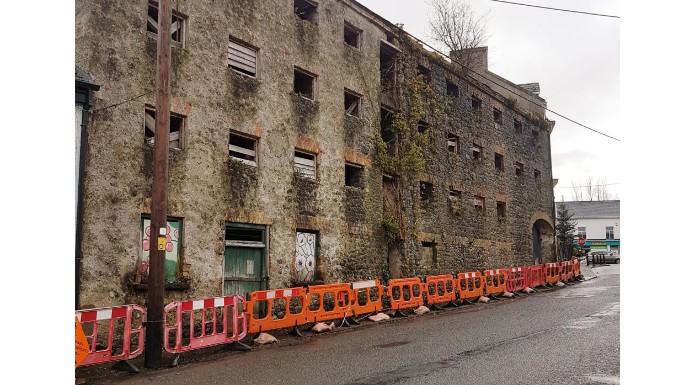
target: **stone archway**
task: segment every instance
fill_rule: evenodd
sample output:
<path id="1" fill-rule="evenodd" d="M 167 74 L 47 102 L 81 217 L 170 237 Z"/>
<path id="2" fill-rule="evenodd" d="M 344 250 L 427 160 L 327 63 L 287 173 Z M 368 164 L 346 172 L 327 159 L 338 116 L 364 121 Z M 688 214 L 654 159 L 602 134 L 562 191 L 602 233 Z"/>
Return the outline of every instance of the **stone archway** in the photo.
<path id="1" fill-rule="evenodd" d="M 547 263 L 555 261 L 555 248 L 554 246 L 555 234 L 553 226 L 551 225 L 552 221 L 548 214 L 537 212 L 532 217 L 530 221 L 530 228 L 531 256 L 533 264 Z"/>

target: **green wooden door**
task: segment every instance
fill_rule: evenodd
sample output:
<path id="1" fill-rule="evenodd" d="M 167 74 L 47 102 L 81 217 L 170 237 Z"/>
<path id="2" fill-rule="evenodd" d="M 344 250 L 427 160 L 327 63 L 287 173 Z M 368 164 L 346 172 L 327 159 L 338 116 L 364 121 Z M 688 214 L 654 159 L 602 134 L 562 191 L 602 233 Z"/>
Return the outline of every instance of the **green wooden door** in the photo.
<path id="1" fill-rule="evenodd" d="M 224 284 L 223 293 L 225 296 L 230 295 L 239 294 L 246 298 L 247 293 L 260 290 L 263 290 L 263 248 L 253 247 L 247 247 L 229 246 L 225 248 L 224 275 Z"/>

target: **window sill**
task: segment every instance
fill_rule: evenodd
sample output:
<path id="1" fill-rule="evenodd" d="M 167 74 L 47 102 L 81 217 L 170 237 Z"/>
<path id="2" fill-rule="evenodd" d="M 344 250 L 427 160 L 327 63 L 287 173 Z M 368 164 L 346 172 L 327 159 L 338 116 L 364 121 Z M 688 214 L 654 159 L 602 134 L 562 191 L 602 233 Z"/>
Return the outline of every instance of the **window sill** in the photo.
<path id="1" fill-rule="evenodd" d="M 173 291 L 182 291 L 189 290 L 190 288 L 190 284 L 188 283 L 165 283 L 164 289 L 166 290 Z M 148 287 L 148 283 L 141 283 L 137 284 L 134 284 L 133 287 L 134 287 L 136 291 L 147 291 Z"/>

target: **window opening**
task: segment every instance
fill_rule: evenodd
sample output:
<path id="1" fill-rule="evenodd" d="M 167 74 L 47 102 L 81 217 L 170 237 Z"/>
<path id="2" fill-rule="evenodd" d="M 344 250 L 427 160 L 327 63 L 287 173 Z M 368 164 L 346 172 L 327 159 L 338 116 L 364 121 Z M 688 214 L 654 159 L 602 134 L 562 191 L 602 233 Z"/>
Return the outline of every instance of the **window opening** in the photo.
<path id="1" fill-rule="evenodd" d="M 229 142 L 229 156 L 236 160 L 240 161 L 245 164 L 253 166 L 257 166 L 256 155 L 257 140 L 255 139 L 233 133 L 230 133 Z"/>
<path id="2" fill-rule="evenodd" d="M 345 185 L 347 186 L 361 188 L 362 185 L 363 167 L 347 163 L 345 165 Z"/>
<path id="3" fill-rule="evenodd" d="M 300 176 L 305 177 L 311 179 L 316 179 L 316 156 L 313 154 L 306 153 L 299 151 L 295 151 L 294 160 L 294 169 Z"/>
<path id="4" fill-rule="evenodd" d="M 254 77 L 256 76 L 257 68 L 257 61 L 258 49 L 234 39 L 230 37 L 228 45 L 228 67 L 238 72 Z"/>
<path id="5" fill-rule="evenodd" d="M 515 172 L 516 176 L 523 176 L 524 172 L 524 165 L 520 162 L 515 162 Z"/>
<path id="6" fill-rule="evenodd" d="M 497 214 L 498 218 L 504 218 L 506 215 L 506 203 L 504 202 L 497 201 L 496 204 Z"/>
<path id="7" fill-rule="evenodd" d="M 294 0 L 294 12 L 300 19 L 310 21 L 313 19 L 317 11 L 317 4 L 306 0 Z"/>
<path id="8" fill-rule="evenodd" d="M 182 133 L 184 128 L 185 118 L 181 116 L 170 112 L 169 148 L 182 149 Z M 144 132 L 145 142 L 150 145 L 154 145 L 154 139 L 156 127 L 155 117 L 156 119 L 156 111 L 151 108 L 146 108 L 144 127 Z"/>
<path id="9" fill-rule="evenodd" d="M 472 96 L 472 109 L 476 111 L 477 111 L 481 109 L 481 103 L 482 105 L 481 99 L 475 96 Z"/>
<path id="10" fill-rule="evenodd" d="M 478 196 L 474 195 L 472 200 L 473 202 L 472 201 L 474 208 L 478 211 L 483 211 L 485 207 L 485 198 L 481 196 Z"/>
<path id="11" fill-rule="evenodd" d="M 360 30 L 347 22 L 344 22 L 344 42 L 349 45 L 356 48 L 360 48 L 360 42 L 361 30 Z"/>
<path id="12" fill-rule="evenodd" d="M 361 117 L 361 96 L 351 91 L 344 89 L 344 106 L 346 114 L 356 117 Z"/>
<path id="13" fill-rule="evenodd" d="M 504 159 L 503 155 L 496 153 L 495 154 L 495 166 L 496 170 L 500 171 L 504 171 Z"/>
<path id="14" fill-rule="evenodd" d="M 172 41 L 182 46 L 184 42 L 185 25 L 186 27 L 187 16 L 172 9 L 172 21 L 170 29 Z M 158 2 L 150 1 L 148 5 L 147 22 L 146 31 L 156 36 L 158 33 L 158 18 L 159 14 L 158 9 Z"/>
<path id="15" fill-rule="evenodd" d="M 429 202 L 433 200 L 434 196 L 434 188 L 432 183 L 421 181 L 420 184 L 420 197 L 422 202 Z"/>
<path id="16" fill-rule="evenodd" d="M 451 153 L 457 154 L 459 151 L 459 137 L 453 134 L 448 134 L 448 143 L 447 141 L 448 151 Z"/>
<path id="17" fill-rule="evenodd" d="M 455 97 L 460 97 L 459 88 L 456 84 L 449 81 L 446 81 L 446 91 L 448 96 Z"/>
<path id="18" fill-rule="evenodd" d="M 314 100 L 314 86 L 315 76 L 308 73 L 296 67 L 295 66 L 294 73 L 294 92 L 299 94 L 302 96 L 311 100 Z"/>

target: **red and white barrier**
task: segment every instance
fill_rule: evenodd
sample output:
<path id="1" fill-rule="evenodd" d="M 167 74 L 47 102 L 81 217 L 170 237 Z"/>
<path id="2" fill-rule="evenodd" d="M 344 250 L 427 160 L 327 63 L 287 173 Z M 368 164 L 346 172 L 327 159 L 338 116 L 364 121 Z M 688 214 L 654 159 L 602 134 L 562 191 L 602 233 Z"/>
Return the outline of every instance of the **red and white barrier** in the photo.
<path id="1" fill-rule="evenodd" d="M 164 308 L 164 350 L 170 353 L 178 353 L 216 345 L 238 341 L 245 337 L 247 333 L 247 320 L 244 310 L 244 299 L 239 295 L 220 297 L 206 299 L 172 302 Z M 173 310 L 174 325 L 169 325 L 168 313 Z M 184 317 L 187 312 L 188 330 L 183 330 Z M 217 309 L 221 309 L 222 320 L 218 320 L 218 313 Z M 171 339 L 172 331 L 174 339 Z M 242 325 L 240 329 L 240 320 Z"/>
<path id="2" fill-rule="evenodd" d="M 141 354 L 144 348 L 144 328 L 143 323 L 146 316 L 146 311 L 143 307 L 136 305 L 124 305 L 112 307 L 80 310 L 74 313 L 84 329 L 91 330 L 90 334 L 86 335 L 89 347 L 89 353 L 79 366 L 85 366 L 123 360 L 131 359 Z M 98 350 L 97 342 L 100 335 L 108 335 L 105 348 Z M 134 314 L 141 320 L 141 324 L 133 328 Z M 137 338 L 136 349 L 131 352 L 131 341 L 133 337 Z M 99 321 L 108 321 L 108 331 L 100 331 L 100 325 L 107 323 Z M 116 330 L 116 326 L 119 319 L 123 319 L 123 325 L 122 330 Z M 114 345 L 115 339 L 123 344 Z"/>

